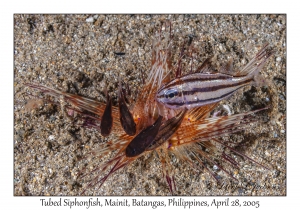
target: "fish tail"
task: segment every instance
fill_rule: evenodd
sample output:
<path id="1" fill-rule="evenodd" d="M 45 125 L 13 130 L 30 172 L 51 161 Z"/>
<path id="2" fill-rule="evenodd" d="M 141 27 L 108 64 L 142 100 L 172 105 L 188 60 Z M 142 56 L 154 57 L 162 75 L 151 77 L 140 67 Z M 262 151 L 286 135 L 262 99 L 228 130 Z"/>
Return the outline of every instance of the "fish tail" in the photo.
<path id="1" fill-rule="evenodd" d="M 253 85 L 257 86 L 261 86 L 268 85 L 269 81 L 266 79 L 261 75 L 260 74 L 261 69 L 262 69 L 270 57 L 273 53 L 272 49 L 270 48 L 268 43 L 267 43 L 265 44 L 264 44 L 261 50 L 256 54 L 254 58 L 252 58 L 248 64 L 240 71 L 238 72 L 239 76 L 243 75 L 247 75 L 252 78 L 253 78 Z"/>
<path id="2" fill-rule="evenodd" d="M 268 86 L 269 86 L 270 82 L 271 81 L 265 78 L 259 73 L 258 74 L 254 74 L 253 77 L 253 85 L 257 87 Z"/>

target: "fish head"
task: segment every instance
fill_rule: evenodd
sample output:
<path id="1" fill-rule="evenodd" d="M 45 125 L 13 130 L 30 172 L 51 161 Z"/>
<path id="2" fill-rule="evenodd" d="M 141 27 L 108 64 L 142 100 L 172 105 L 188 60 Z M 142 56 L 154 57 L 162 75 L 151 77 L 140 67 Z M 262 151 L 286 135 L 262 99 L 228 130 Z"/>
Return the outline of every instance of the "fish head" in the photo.
<path id="1" fill-rule="evenodd" d="M 156 97 L 157 102 L 158 102 L 169 108 L 174 109 L 182 108 L 177 104 L 183 103 L 182 102 L 182 98 L 180 93 L 181 93 L 180 89 L 177 87 L 173 87 L 165 88 L 163 87 L 157 92 Z"/>

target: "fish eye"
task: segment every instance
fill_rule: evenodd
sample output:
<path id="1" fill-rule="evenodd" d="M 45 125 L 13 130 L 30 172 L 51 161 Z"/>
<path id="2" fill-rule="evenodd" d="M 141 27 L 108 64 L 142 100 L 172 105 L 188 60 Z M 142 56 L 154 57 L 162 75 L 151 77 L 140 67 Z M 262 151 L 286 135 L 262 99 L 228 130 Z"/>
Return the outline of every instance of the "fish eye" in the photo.
<path id="1" fill-rule="evenodd" d="M 170 90 L 166 90 L 164 94 L 164 97 L 168 99 L 171 99 L 178 95 L 178 91 L 175 89 L 168 89 Z"/>

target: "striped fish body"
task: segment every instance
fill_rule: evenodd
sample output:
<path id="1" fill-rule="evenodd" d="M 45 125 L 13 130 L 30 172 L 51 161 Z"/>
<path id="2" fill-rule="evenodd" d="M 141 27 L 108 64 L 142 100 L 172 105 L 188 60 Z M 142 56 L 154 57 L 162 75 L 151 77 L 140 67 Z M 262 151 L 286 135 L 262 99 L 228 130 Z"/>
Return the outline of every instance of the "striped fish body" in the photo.
<path id="1" fill-rule="evenodd" d="M 158 102 L 169 108 L 174 109 L 178 109 L 185 108 L 189 109 L 206 105 L 218 102 L 230 96 L 236 91 L 244 86 L 253 84 L 254 80 L 253 75 L 240 76 L 238 77 L 220 73 L 213 74 L 203 73 L 194 73 L 175 79 L 169 83 L 163 86 L 157 93 L 156 98 Z"/>

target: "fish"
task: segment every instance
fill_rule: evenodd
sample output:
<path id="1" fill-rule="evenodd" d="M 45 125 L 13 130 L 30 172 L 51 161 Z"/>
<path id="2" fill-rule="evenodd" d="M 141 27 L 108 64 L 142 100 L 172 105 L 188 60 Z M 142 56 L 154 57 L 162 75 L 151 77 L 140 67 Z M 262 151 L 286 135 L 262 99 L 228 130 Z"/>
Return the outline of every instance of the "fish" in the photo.
<path id="1" fill-rule="evenodd" d="M 134 136 L 136 132 L 136 125 L 134 121 L 133 117 L 128 108 L 125 101 L 124 95 L 121 88 L 121 82 L 118 83 L 120 83 L 119 86 L 120 86 L 119 91 L 118 101 L 119 105 L 120 121 L 121 124 L 123 129 L 126 133 L 127 134 L 131 136 Z"/>
<path id="2" fill-rule="evenodd" d="M 163 118 L 160 115 L 154 124 L 149 126 L 145 129 L 140 132 L 128 145 L 126 148 L 126 156 L 129 157 L 134 157 L 143 153 L 151 144 L 155 139 L 159 131 L 161 124 Z"/>
<path id="3" fill-rule="evenodd" d="M 108 94 L 107 95 L 107 103 L 105 109 L 101 118 L 100 131 L 102 136 L 106 137 L 107 136 L 111 133 L 113 123 L 112 110 L 112 101 Z"/>
<path id="4" fill-rule="evenodd" d="M 261 86 L 266 84 L 269 82 L 261 76 L 260 71 L 264 66 L 268 59 L 273 54 L 272 50 L 268 46 L 267 42 L 263 47 L 249 63 L 244 68 L 239 71 L 237 75 L 233 75 L 222 73 L 196 73 L 188 74 L 184 76 L 176 78 L 168 83 L 163 85 L 157 92 L 156 99 L 158 102 L 171 109 L 180 109 L 185 108 L 189 109 L 206 105 L 216 103 L 229 97 L 234 94 L 238 90 L 249 85 Z M 227 70 L 231 67 L 228 64 Z"/>

